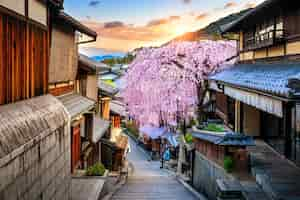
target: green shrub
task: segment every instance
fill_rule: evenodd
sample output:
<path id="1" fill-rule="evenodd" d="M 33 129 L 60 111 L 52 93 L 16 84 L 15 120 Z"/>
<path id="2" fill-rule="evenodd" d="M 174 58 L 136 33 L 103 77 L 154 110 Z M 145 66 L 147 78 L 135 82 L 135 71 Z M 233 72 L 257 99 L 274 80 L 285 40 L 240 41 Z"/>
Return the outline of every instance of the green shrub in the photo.
<path id="1" fill-rule="evenodd" d="M 224 132 L 224 127 L 221 125 L 210 123 L 212 124 L 208 124 L 203 130 L 217 132 Z"/>
<path id="2" fill-rule="evenodd" d="M 234 166 L 234 162 L 232 158 L 233 157 L 227 156 L 224 158 L 224 168 L 226 172 L 231 173 L 233 170 Z"/>
<path id="3" fill-rule="evenodd" d="M 191 133 L 187 133 L 185 136 L 185 138 L 186 142 L 190 144 L 191 143 L 193 142 L 193 137 Z"/>
<path id="4" fill-rule="evenodd" d="M 111 86 L 114 87 L 116 87 L 116 85 L 114 81 L 112 80 L 105 80 L 105 84 L 106 83 Z"/>
<path id="5" fill-rule="evenodd" d="M 197 124 L 195 119 L 191 119 L 189 125 L 191 127 L 195 126 Z"/>
<path id="6" fill-rule="evenodd" d="M 88 176 L 103 176 L 106 170 L 103 164 L 98 162 L 97 164 L 96 162 L 96 164 L 92 166 L 87 169 L 86 174 Z"/>
<path id="7" fill-rule="evenodd" d="M 133 123 L 128 122 L 126 125 L 127 130 L 135 137 L 138 138 L 139 136 L 139 130 L 137 126 Z"/>

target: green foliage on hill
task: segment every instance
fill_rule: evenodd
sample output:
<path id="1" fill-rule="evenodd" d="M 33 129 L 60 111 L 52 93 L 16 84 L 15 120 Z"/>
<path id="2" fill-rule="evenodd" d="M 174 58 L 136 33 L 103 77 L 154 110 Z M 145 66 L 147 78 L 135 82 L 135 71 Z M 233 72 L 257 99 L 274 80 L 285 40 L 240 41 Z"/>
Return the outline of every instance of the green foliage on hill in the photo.
<path id="1" fill-rule="evenodd" d="M 221 27 L 228 24 L 233 22 L 252 9 L 253 8 L 249 8 L 241 11 L 237 13 L 234 13 L 222 18 L 217 20 L 218 21 L 213 22 L 204 28 L 200 30 L 193 32 L 186 33 L 172 40 L 173 41 L 197 41 L 202 39 L 219 40 L 224 38 L 224 35 L 221 34 Z M 226 34 L 226 38 L 233 39 L 237 39 L 235 34 Z"/>
<path id="2" fill-rule="evenodd" d="M 126 55 L 126 56 L 118 58 L 111 58 L 103 60 L 102 62 L 108 65 L 112 66 L 116 64 L 129 64 L 133 61 L 135 57 L 133 55 L 129 54 Z"/>
<path id="3" fill-rule="evenodd" d="M 125 125 L 125 127 L 131 134 L 133 136 L 136 138 L 140 137 L 139 136 L 139 130 L 135 123 L 129 121 L 129 123 L 128 121 Z"/>

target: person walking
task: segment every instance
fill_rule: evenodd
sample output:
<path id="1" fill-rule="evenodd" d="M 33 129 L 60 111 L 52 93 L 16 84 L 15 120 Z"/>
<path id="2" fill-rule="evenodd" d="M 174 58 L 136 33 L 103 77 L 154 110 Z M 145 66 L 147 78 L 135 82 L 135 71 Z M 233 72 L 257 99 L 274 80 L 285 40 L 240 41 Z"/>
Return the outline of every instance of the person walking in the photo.
<path id="1" fill-rule="evenodd" d="M 167 141 L 164 139 L 162 143 L 161 154 L 161 165 L 160 167 L 161 169 L 164 168 L 164 163 L 165 161 L 169 161 L 170 159 L 170 147 L 168 145 Z"/>

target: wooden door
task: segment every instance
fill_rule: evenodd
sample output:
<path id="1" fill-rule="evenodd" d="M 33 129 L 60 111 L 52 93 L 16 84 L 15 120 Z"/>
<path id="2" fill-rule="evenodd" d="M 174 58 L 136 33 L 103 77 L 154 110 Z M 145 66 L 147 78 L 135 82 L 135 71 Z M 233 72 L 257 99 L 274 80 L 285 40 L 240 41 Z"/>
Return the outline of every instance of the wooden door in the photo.
<path id="1" fill-rule="evenodd" d="M 72 128 L 71 141 L 72 145 L 71 160 L 71 172 L 73 173 L 75 169 L 79 166 L 80 162 L 81 143 L 80 132 L 80 124 L 77 125 L 73 127 Z"/>
<path id="2" fill-rule="evenodd" d="M 120 116 L 113 116 L 112 119 L 112 123 L 114 128 L 120 128 L 121 126 L 121 120 Z"/>

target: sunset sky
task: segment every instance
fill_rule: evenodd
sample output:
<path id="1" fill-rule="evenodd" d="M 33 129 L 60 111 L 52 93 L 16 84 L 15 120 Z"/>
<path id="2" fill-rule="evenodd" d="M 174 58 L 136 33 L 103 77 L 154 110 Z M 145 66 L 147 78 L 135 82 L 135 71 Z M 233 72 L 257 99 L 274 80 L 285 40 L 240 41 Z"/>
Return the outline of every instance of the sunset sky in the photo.
<path id="1" fill-rule="evenodd" d="M 80 48 L 80 51 L 91 56 L 123 52 L 124 53 L 136 48 L 143 46 L 155 46 L 160 45 L 181 34 L 192 31 L 198 30 L 219 18 L 238 11 L 254 6 L 264 0 L 65 0 L 65 10 L 70 14 L 97 32 L 99 36 L 96 42 Z"/>

